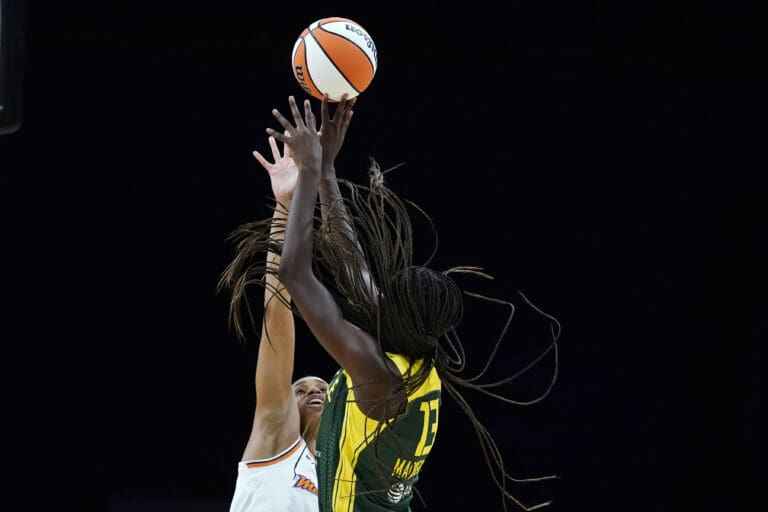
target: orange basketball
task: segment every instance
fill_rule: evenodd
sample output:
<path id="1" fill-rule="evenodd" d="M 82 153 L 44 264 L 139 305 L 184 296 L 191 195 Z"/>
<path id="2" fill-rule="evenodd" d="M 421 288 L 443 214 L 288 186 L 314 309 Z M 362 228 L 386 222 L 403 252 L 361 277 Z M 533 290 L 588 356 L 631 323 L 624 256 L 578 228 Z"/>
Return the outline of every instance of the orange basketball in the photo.
<path id="1" fill-rule="evenodd" d="M 345 92 L 350 99 L 360 94 L 370 85 L 377 68 L 377 51 L 373 39 L 361 25 L 349 19 L 337 17 L 319 19 L 313 23 L 300 34 L 293 48 L 292 57 L 293 74 L 302 88 L 310 95 L 321 100 L 325 92 L 332 101 L 339 101 Z"/>

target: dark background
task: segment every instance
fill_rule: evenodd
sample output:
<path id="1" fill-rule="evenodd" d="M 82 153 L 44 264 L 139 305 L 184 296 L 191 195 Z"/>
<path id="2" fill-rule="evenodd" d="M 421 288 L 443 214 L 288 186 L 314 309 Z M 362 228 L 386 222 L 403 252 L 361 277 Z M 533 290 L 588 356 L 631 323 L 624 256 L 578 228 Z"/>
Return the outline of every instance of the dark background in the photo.
<path id="1" fill-rule="evenodd" d="M 241 344 L 227 328 L 226 296 L 215 294 L 216 281 L 232 254 L 225 238 L 239 223 L 263 217 L 270 184 L 250 151 L 264 149 L 273 106 L 285 110 L 289 93 L 304 97 L 290 70 L 290 51 L 304 26 L 325 16 L 354 18 L 371 33 L 379 49 L 378 75 L 360 98 L 339 166 L 341 175 L 363 183 L 370 155 L 386 166 L 407 163 L 389 176 L 389 186 L 431 212 L 441 237 L 436 266 L 478 265 L 497 277 L 492 283 L 469 281 L 472 289 L 512 300 L 518 289 L 562 323 L 559 379 L 550 397 L 534 407 L 510 407 L 477 397 L 472 402 L 504 451 L 509 472 L 522 477 L 556 473 L 560 480 L 511 488 L 523 500 L 554 499 L 552 511 L 762 510 L 765 470 L 758 416 L 764 397 L 765 230 L 764 189 L 766 58 L 765 8 L 731 3 L 568 1 L 470 2 L 451 8 L 437 2 L 288 2 L 147 0 L 28 2 L 22 127 L 0 139 L 6 333 L 2 342 L 3 412 L 2 494 L 15 510 L 227 510 L 241 453 L 251 424 L 256 343 Z M 453 402 L 445 400 L 438 441 L 418 486 L 430 510 L 501 510 L 500 502 L 469 424 Z M 463 333 L 472 361 L 482 361 L 504 319 L 504 308 L 468 304 Z M 296 372 L 330 376 L 336 367 L 300 324 Z M 533 348 L 514 336 L 514 329 L 493 375 L 502 376 L 520 368 Z M 517 399 L 536 397 L 553 365 L 551 358 L 509 391 Z"/>

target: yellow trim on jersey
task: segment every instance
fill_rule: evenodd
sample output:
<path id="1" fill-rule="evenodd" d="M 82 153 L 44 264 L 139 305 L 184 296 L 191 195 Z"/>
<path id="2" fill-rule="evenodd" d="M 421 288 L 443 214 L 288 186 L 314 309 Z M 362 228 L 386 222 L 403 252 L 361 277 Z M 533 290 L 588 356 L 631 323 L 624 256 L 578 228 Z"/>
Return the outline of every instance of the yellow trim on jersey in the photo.
<path id="1" fill-rule="evenodd" d="M 332 504 L 335 512 L 350 512 L 354 510 L 356 475 L 354 471 L 360 452 L 378 435 L 376 430 L 379 426 L 379 421 L 367 417 L 360 409 L 355 400 L 353 385 L 351 378 L 345 370 L 343 373 L 349 390 L 345 406 L 344 423 L 339 442 L 339 462 L 335 476 Z M 432 368 L 429 375 L 418 389 L 408 397 L 408 403 L 433 391 L 441 390 L 441 382 L 436 370 Z M 394 362 L 402 375 L 408 370 L 409 360 L 400 354 L 385 353 Z M 419 361 L 414 364 L 414 372 L 418 370 L 423 361 Z M 381 432 L 387 427 L 387 423 L 382 423 Z"/>

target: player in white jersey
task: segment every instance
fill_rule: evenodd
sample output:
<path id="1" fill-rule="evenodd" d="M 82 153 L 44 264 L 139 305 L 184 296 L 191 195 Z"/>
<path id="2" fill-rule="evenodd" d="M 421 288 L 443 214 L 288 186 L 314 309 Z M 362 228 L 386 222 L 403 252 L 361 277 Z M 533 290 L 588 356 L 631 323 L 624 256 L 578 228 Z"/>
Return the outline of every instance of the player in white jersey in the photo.
<path id="1" fill-rule="evenodd" d="M 235 489 L 229 512 L 318 512 L 318 494 L 314 452 L 318 425 L 328 385 L 323 379 L 311 376 L 303 377 L 292 384 L 295 329 L 289 296 L 276 276 L 280 258 L 270 247 L 260 249 L 267 252 L 266 268 L 272 269 L 265 276 L 264 318 L 255 375 L 256 395 L 256 407 L 251 433 L 238 467 Z M 284 225 L 297 177 L 298 170 L 285 145 L 281 155 L 274 137 L 269 137 L 274 163 L 270 163 L 256 150 L 254 156 L 269 174 L 276 203 L 271 226 Z M 233 303 L 244 296 L 246 286 L 253 283 L 248 279 L 238 279 L 241 270 L 259 250 L 257 249 L 244 257 L 237 256 L 223 273 L 219 286 L 231 290 Z M 233 236 L 242 243 L 247 243 L 248 225 L 244 225 Z M 236 334 L 244 336 L 242 325 L 233 317 Z M 273 235 L 278 241 L 281 237 L 280 228 L 273 227 Z"/>
<path id="2" fill-rule="evenodd" d="M 238 466 L 238 474 L 235 491 L 230 508 L 230 512 L 309 512 L 318 510 L 318 490 L 314 456 L 303 438 L 299 438 L 290 447 L 272 458 L 240 462 Z"/>

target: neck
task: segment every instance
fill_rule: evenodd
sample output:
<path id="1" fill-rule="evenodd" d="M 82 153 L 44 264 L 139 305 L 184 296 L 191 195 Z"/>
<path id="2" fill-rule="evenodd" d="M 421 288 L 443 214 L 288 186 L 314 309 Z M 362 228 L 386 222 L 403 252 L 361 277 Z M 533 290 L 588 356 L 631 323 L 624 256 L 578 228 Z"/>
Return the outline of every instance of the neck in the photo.
<path id="1" fill-rule="evenodd" d="M 309 421 L 302 431 L 302 436 L 309 448 L 313 454 L 316 452 L 316 442 L 319 426 L 320 414 L 317 417 Z"/>

